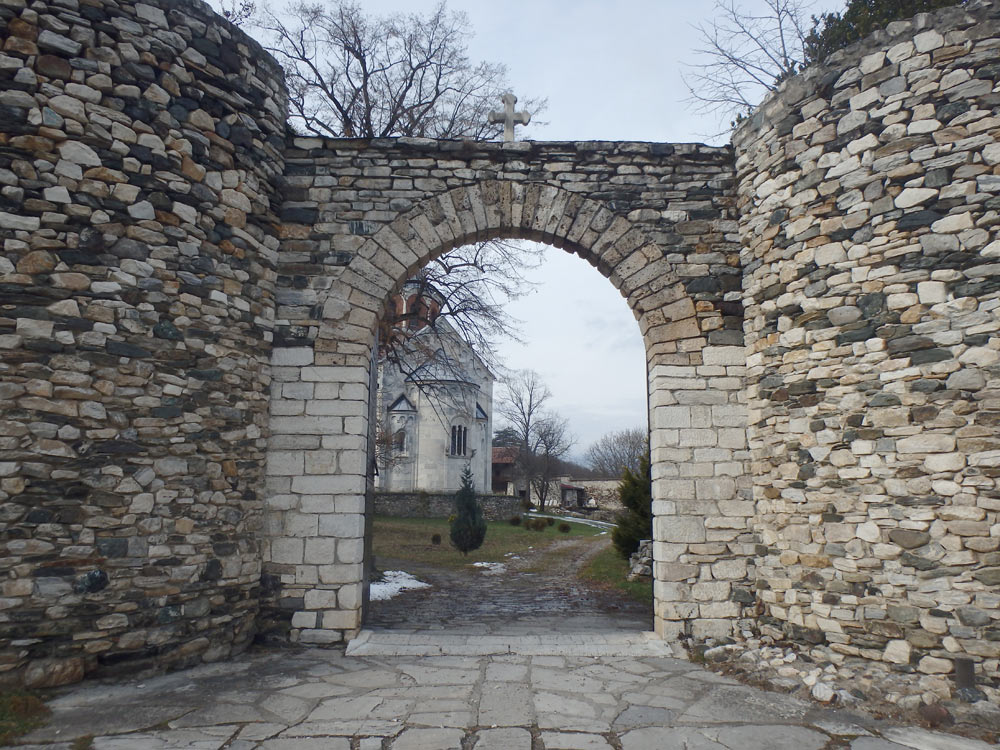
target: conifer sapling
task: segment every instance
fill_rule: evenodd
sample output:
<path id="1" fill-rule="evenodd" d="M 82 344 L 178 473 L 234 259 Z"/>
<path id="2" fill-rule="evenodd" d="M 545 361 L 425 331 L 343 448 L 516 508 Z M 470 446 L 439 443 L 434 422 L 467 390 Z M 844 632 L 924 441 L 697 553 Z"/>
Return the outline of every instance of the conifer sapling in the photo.
<path id="1" fill-rule="evenodd" d="M 456 510 L 456 515 L 450 526 L 450 537 L 452 545 L 465 555 L 481 546 L 485 538 L 487 527 L 477 500 L 470 468 L 467 466 L 463 472 L 461 486 L 455 496 Z"/>

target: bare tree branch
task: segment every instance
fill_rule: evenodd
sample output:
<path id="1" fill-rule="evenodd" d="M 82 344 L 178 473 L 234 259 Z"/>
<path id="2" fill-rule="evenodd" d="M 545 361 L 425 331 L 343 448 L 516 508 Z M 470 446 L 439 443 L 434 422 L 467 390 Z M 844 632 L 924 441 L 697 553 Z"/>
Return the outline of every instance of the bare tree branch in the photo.
<path id="1" fill-rule="evenodd" d="M 545 404 L 551 397 L 551 393 L 538 374 L 530 370 L 522 370 L 513 374 L 504 385 L 506 390 L 499 400 L 497 411 L 507 423 L 511 434 L 517 436 L 519 454 L 514 468 L 524 485 L 534 489 L 540 507 L 544 509 L 551 483 L 563 466 L 560 460 L 574 444 L 565 419 L 545 408 Z"/>
<path id="2" fill-rule="evenodd" d="M 489 139 L 502 135 L 502 125 L 488 122 L 487 112 L 497 107 L 508 86 L 505 65 L 470 61 L 466 45 L 472 33 L 467 17 L 440 3 L 428 14 L 369 15 L 349 0 L 333 0 L 323 3 L 298 0 L 279 9 L 272 6 L 261 9 L 254 23 L 265 39 L 264 45 L 286 69 L 293 126 L 315 136 L 368 138 L 400 136 Z M 532 289 L 524 274 L 539 264 L 542 251 L 527 243 L 493 240 L 457 248 L 430 262 L 413 280 L 440 300 L 439 309 L 425 324 L 433 327 L 446 320 L 493 370 L 497 365 L 493 352 L 498 338 L 517 338 L 517 321 L 504 311 L 507 303 Z M 415 328 L 405 325 L 392 332 L 384 330 L 382 340 L 396 346 Z M 526 105 L 533 114 L 545 107 L 544 100 L 528 99 Z M 388 327 L 398 325 L 392 315 L 385 315 Z M 405 352 L 402 348 L 395 358 L 399 362 Z"/>
<path id="3" fill-rule="evenodd" d="M 691 72 L 684 79 L 690 95 L 688 101 L 698 112 L 718 115 L 721 124 L 726 120 L 743 117 L 778 83 L 801 68 L 804 59 L 803 46 L 807 31 L 806 21 L 810 0 L 763 0 L 766 10 L 758 14 L 745 10 L 739 0 L 716 0 L 712 21 L 695 26 L 700 38 L 700 47 L 695 50 L 698 61 L 688 66 Z"/>
<path id="4" fill-rule="evenodd" d="M 607 433 L 589 447 L 585 455 L 585 459 L 592 470 L 600 476 L 608 478 L 620 478 L 625 469 L 638 472 L 640 460 L 648 451 L 648 432 L 642 428 L 629 428 L 624 430 Z"/>

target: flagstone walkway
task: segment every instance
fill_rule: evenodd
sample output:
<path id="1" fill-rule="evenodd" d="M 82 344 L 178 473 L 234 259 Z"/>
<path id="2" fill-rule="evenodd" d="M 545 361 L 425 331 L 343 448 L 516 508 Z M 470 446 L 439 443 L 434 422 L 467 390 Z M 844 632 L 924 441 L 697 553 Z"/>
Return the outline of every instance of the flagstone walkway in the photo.
<path id="1" fill-rule="evenodd" d="M 145 680 L 109 685 L 89 682 L 50 702 L 53 712 L 49 725 L 21 741 L 33 750 L 75 750 L 81 746 L 101 750 L 827 750 L 988 750 L 986 743 L 909 727 L 901 727 L 748 687 L 683 660 L 663 655 L 663 644 L 647 643 L 646 655 L 610 656 L 501 654 L 417 656 L 347 656 L 338 650 L 288 650 L 257 652 L 230 661 Z M 578 654 L 599 645 L 580 642 Z M 92 745 L 72 743 L 91 734 Z M 467 645 L 480 636 L 461 636 Z"/>

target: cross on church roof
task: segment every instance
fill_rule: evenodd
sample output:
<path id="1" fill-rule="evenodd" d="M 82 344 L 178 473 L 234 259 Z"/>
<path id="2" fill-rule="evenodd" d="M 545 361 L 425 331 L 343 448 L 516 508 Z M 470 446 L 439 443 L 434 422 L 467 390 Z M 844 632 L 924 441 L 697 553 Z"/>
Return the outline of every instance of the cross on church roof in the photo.
<path id="1" fill-rule="evenodd" d="M 514 128 L 515 124 L 528 125 L 531 115 L 526 112 L 515 112 L 514 107 L 518 98 L 509 92 L 502 95 L 502 99 L 504 106 L 503 112 L 493 111 L 489 113 L 488 118 L 490 123 L 504 123 L 504 131 L 503 140 L 511 143 L 514 139 Z"/>

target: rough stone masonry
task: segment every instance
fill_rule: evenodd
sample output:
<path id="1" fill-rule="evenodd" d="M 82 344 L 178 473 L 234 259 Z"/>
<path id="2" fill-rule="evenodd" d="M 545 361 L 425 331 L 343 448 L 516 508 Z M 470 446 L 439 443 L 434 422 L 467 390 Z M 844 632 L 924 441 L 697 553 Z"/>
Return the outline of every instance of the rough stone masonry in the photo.
<path id="1" fill-rule="evenodd" d="M 899 23 L 785 84 L 736 135 L 734 148 L 644 143 L 492 143 L 411 139 L 319 140 L 289 134 L 281 70 L 256 44 L 197 0 L 0 0 L 0 544 L 0 680 L 42 687 L 97 674 L 217 660 L 245 647 L 255 632 L 307 643 L 336 643 L 358 631 L 364 609 L 371 347 L 387 298 L 429 258 L 464 243 L 497 236 L 544 241 L 582 256 L 618 288 L 637 319 L 647 348 L 654 489 L 653 569 L 656 629 L 665 638 L 726 636 L 763 628 L 946 680 L 957 658 L 972 659 L 981 680 L 998 679 L 998 451 L 996 239 L 998 12 L 988 3 Z"/>

